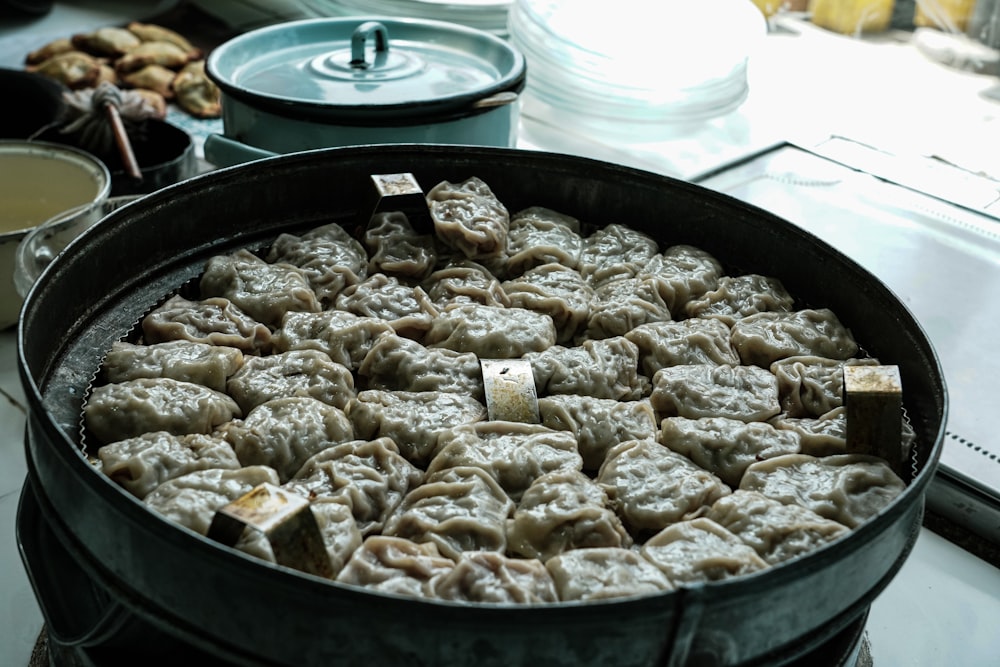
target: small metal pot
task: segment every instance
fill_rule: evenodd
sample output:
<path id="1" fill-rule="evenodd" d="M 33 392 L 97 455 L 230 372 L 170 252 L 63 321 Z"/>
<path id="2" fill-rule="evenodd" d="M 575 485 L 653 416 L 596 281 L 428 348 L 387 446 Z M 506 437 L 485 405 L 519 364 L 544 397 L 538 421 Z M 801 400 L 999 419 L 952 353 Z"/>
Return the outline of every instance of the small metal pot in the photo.
<path id="1" fill-rule="evenodd" d="M 427 143 L 511 147 L 516 143 L 520 92 L 525 84 L 526 66 L 523 56 L 505 41 L 489 33 L 451 23 L 413 19 L 380 18 L 369 20 L 352 17 L 293 21 L 248 32 L 217 47 L 207 59 L 206 73 L 222 90 L 224 135 L 208 136 L 205 147 L 206 159 L 221 167 L 276 154 L 337 146 L 396 143 Z"/>
<path id="2" fill-rule="evenodd" d="M 0 329 L 8 328 L 17 322 L 23 299 L 16 289 L 14 280 L 15 256 L 20 243 L 32 229 L 55 216 L 77 207 L 80 218 L 92 222 L 100 218 L 102 206 L 109 196 L 111 187 L 111 176 L 105 165 L 93 155 L 72 147 L 41 141 L 0 140 L 0 201 L 3 208 L 0 212 Z"/>

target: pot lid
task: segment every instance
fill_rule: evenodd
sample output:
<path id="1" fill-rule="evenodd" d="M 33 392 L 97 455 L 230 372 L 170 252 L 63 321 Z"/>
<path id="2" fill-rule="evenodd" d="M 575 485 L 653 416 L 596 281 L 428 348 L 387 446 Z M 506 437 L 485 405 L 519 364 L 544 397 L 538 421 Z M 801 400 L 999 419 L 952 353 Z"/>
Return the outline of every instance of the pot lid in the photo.
<path id="1" fill-rule="evenodd" d="M 368 112 L 398 112 L 419 107 L 424 114 L 429 106 L 439 110 L 461 107 L 499 92 L 523 86 L 525 65 L 522 55 L 503 40 L 485 32 L 455 24 L 430 20 L 355 17 L 351 18 L 294 21 L 251 31 L 223 44 L 212 52 L 207 63 L 208 74 L 226 93 L 255 102 L 348 111 L 362 109 Z"/>

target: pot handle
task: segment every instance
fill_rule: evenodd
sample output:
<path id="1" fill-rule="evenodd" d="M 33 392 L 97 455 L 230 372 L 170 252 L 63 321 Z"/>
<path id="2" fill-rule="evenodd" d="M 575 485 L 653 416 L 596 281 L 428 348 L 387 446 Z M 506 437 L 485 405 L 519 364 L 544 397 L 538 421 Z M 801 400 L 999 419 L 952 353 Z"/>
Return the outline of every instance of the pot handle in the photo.
<path id="1" fill-rule="evenodd" d="M 351 56 L 350 67 L 357 69 L 366 69 L 375 64 L 366 62 L 366 44 L 369 37 L 374 36 L 375 42 L 376 61 L 380 60 L 380 54 L 385 54 L 389 49 L 388 31 L 384 25 L 377 21 L 366 21 L 358 26 L 352 33 L 351 42 Z"/>
<path id="2" fill-rule="evenodd" d="M 205 159 L 217 167 L 221 168 L 276 156 L 276 153 L 245 144 L 236 140 L 217 134 L 209 134 L 205 140 L 204 149 Z"/>
<path id="3" fill-rule="evenodd" d="M 518 93 L 511 91 L 503 91 L 478 100 L 472 104 L 472 108 L 477 109 L 489 109 L 508 105 L 517 101 L 519 97 Z"/>

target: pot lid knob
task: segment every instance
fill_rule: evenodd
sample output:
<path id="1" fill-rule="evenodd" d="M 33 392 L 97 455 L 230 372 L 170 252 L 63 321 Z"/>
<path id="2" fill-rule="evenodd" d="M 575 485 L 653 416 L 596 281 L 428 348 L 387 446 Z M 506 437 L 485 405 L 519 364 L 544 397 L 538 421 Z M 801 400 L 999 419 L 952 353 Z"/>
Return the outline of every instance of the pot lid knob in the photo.
<path id="1" fill-rule="evenodd" d="M 310 86 L 322 80 L 343 81 L 369 86 L 399 79 L 412 79 L 417 86 L 422 80 L 418 77 L 428 69 L 425 59 L 416 51 L 411 48 L 394 48 L 390 53 L 390 41 L 387 27 L 379 21 L 364 21 L 353 29 L 348 43 L 342 48 L 329 52 L 323 52 L 310 60 L 307 71 L 318 78 L 309 81 Z"/>
<path id="2" fill-rule="evenodd" d="M 350 65 L 355 68 L 366 69 L 372 66 L 378 66 L 380 60 L 384 60 L 385 56 L 389 49 L 389 41 L 387 28 L 381 23 L 377 21 L 368 21 L 361 24 L 353 31 L 351 39 L 351 56 Z M 374 35 L 375 60 L 370 64 L 366 59 L 366 46 L 368 39 Z"/>

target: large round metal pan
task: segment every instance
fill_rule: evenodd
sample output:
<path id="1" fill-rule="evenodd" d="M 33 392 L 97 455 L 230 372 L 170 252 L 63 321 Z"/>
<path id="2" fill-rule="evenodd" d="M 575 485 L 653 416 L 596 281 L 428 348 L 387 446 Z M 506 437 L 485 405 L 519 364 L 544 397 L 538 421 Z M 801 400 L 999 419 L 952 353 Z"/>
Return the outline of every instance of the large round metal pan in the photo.
<path id="1" fill-rule="evenodd" d="M 395 145 L 328 149 L 278 157 L 206 174 L 160 191 L 115 212 L 81 236 L 51 264 L 28 297 L 19 328 L 19 364 L 30 409 L 26 451 L 43 503 L 72 536 L 74 551 L 122 604 L 181 638 L 241 664 L 582 665 L 784 664 L 860 618 L 908 556 L 920 528 L 924 493 L 941 451 L 947 402 L 941 367 L 926 335 L 902 302 L 872 275 L 822 241 L 770 213 L 688 183 L 611 164 L 560 155 L 494 148 Z M 731 273 L 754 272 L 778 277 L 804 305 L 832 308 L 869 353 L 900 368 L 906 413 L 918 437 L 908 487 L 886 510 L 844 538 L 797 560 L 751 576 L 651 596 L 598 603 L 527 606 L 474 606 L 403 598 L 351 588 L 259 561 L 162 520 L 89 466 L 81 447 L 79 420 L 84 392 L 112 342 L 125 334 L 147 310 L 201 271 L 208 257 L 243 247 L 264 247 L 280 232 L 302 230 L 332 221 L 352 224 L 366 204 L 370 174 L 412 172 L 423 187 L 478 175 L 512 211 L 531 205 L 545 205 L 593 224 L 622 223 L 651 234 L 664 246 L 689 243 L 713 253 Z"/>

